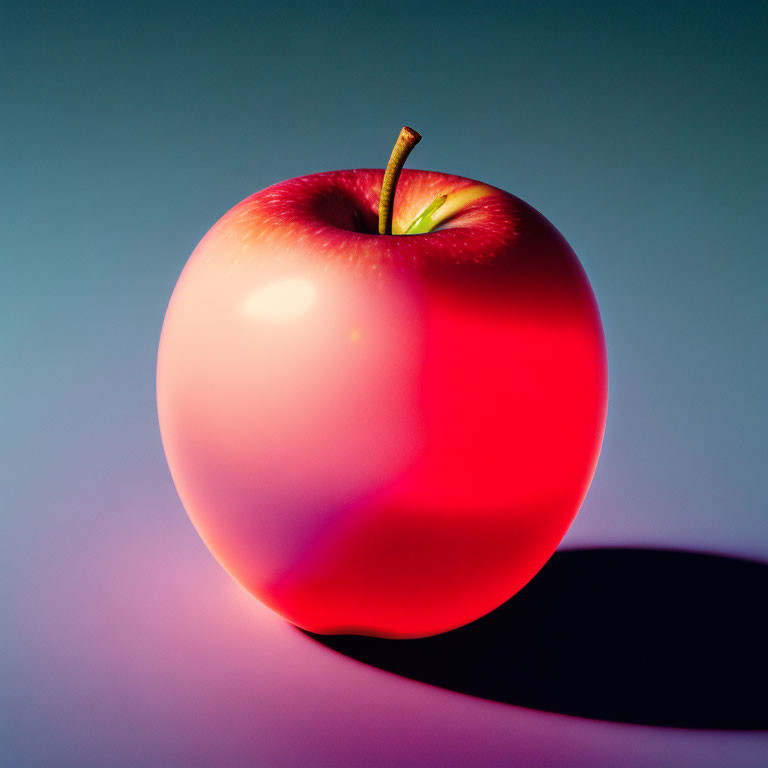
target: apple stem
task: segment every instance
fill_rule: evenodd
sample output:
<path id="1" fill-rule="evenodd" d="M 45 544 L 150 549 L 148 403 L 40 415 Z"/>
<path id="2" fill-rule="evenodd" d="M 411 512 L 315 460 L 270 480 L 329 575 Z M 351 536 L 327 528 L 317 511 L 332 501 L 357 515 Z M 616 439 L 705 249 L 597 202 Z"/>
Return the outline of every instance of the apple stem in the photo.
<path id="1" fill-rule="evenodd" d="M 409 127 L 405 126 L 401 130 L 392 152 L 386 168 L 379 201 L 379 219 L 378 226 L 379 234 L 386 235 L 391 235 L 395 192 L 402 169 L 408 156 L 412 150 L 421 139 L 421 135 Z"/>

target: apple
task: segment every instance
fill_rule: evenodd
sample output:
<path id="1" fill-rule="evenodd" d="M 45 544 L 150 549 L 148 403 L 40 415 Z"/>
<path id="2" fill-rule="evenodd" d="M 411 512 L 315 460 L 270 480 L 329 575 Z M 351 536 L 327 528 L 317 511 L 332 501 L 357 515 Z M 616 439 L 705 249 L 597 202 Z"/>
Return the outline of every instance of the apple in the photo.
<path id="1" fill-rule="evenodd" d="M 594 472 L 604 432 L 607 401 L 607 368 L 604 335 L 596 300 L 576 255 L 550 222 L 522 200 L 494 186 L 443 173 L 400 169 L 419 135 L 404 129 L 387 169 L 335 170 L 280 182 L 247 198 L 224 215 L 200 241 L 178 280 L 164 319 L 157 363 L 157 401 L 162 440 L 175 487 L 197 531 L 222 566 L 270 608 L 297 626 L 316 633 L 351 633 L 397 638 L 424 637 L 456 628 L 491 611 L 524 586 L 555 551 L 583 501 Z"/>

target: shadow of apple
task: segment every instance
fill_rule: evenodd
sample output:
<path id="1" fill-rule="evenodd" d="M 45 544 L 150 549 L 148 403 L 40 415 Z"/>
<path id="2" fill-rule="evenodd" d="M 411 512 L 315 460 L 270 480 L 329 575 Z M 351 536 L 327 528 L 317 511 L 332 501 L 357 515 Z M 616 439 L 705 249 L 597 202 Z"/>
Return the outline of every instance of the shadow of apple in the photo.
<path id="1" fill-rule="evenodd" d="M 362 662 L 408 678 L 478 697 L 552 712 L 625 723 L 707 729 L 768 730 L 768 565 L 722 556 L 663 550 L 618 548 L 558 551 L 529 585 L 501 607 L 472 624 L 438 636 L 414 640 L 392 640 L 348 635 L 330 636 L 306 634 L 331 649 Z"/>

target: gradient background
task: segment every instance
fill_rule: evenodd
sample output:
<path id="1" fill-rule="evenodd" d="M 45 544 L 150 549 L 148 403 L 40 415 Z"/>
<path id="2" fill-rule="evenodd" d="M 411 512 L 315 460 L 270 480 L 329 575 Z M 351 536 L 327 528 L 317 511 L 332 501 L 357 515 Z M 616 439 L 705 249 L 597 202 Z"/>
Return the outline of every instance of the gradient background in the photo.
<path id="1" fill-rule="evenodd" d="M 222 213 L 248 194 L 284 178 L 335 168 L 384 165 L 399 127 L 407 121 L 425 136 L 408 165 L 475 177 L 518 194 L 553 221 L 579 254 L 597 295 L 607 334 L 611 382 L 607 435 L 593 487 L 563 546 L 611 545 L 670 546 L 768 560 L 766 422 L 768 260 L 765 252 L 768 4 L 390 3 L 380 5 L 290 2 L 279 8 L 225 3 L 144 4 L 3 2 L 0 8 L 0 435 L 0 764 L 10 766 L 606 765 L 745 766 L 768 763 L 768 734 L 687 731 L 607 724 L 477 700 L 389 675 L 332 653 L 275 618 L 222 571 L 198 539 L 177 498 L 164 459 L 155 415 L 155 353 L 164 311 L 178 274 L 198 240 Z"/>

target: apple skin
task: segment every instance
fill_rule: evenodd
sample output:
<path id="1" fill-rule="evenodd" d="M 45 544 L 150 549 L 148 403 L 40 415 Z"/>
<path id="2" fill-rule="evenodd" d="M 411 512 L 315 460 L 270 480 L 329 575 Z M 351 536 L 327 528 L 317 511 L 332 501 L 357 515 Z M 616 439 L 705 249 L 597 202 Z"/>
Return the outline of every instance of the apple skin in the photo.
<path id="1" fill-rule="evenodd" d="M 351 633 L 396 638 L 424 637 L 456 628 L 491 611 L 522 588 L 552 555 L 579 509 L 592 478 L 602 442 L 607 406 L 607 367 L 603 328 L 591 287 L 571 247 L 543 216 L 511 194 L 489 186 L 436 230 L 422 235 L 374 235 L 383 170 L 360 169 L 316 174 L 279 183 L 246 199 L 223 216 L 204 237 L 184 268 L 170 300 L 161 335 L 157 371 L 158 412 L 163 445 L 177 491 L 196 529 L 221 565 L 260 600 L 289 621 L 316 634 Z M 448 174 L 404 170 L 396 193 L 394 231 L 401 232 L 438 195 L 454 196 L 480 183 Z"/>

